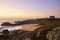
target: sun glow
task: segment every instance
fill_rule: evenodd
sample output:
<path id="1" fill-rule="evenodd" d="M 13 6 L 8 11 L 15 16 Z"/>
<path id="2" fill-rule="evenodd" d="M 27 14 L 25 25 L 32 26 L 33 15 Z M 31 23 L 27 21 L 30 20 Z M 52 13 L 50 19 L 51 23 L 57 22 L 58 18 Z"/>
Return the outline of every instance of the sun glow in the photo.
<path id="1" fill-rule="evenodd" d="M 24 1 L 20 0 L 19 1 L 13 0 L 0 0 L 0 18 L 36 18 L 41 17 L 39 18 L 43 17 L 47 17 L 51 15 L 57 16 L 60 17 L 59 14 L 60 16 L 60 10 L 59 12 L 60 9 L 59 8 L 58 1 L 44 1 L 46 2 L 37 0 L 36 1 L 34 0 L 28 0 Z M 52 5 L 51 6 L 51 4 L 52 4 Z"/>
<path id="2" fill-rule="evenodd" d="M 42 14 L 36 14 L 40 12 L 36 12 L 32 11 L 34 12 L 30 11 L 24 10 L 26 11 L 22 10 L 20 11 L 15 8 L 5 7 L 0 7 L 0 18 L 32 18 L 39 17 L 43 16 L 43 12 Z"/>

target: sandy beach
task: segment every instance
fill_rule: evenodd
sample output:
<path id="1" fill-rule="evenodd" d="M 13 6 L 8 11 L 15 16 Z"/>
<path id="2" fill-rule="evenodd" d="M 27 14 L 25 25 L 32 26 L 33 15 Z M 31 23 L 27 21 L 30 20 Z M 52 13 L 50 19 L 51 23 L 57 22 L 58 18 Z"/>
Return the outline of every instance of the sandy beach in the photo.
<path id="1" fill-rule="evenodd" d="M 20 25 L 22 26 L 21 30 L 32 31 L 33 31 L 41 26 L 36 26 L 39 24 L 26 24 L 24 25 Z"/>

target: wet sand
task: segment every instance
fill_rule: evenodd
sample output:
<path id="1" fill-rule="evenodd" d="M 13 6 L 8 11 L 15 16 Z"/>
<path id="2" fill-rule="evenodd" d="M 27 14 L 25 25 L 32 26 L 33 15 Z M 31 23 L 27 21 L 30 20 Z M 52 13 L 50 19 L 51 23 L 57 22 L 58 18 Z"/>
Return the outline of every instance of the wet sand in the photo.
<path id="1" fill-rule="evenodd" d="M 21 30 L 29 31 L 33 31 L 41 26 L 36 26 L 39 24 L 26 24 L 24 25 L 20 25 L 22 26 Z"/>

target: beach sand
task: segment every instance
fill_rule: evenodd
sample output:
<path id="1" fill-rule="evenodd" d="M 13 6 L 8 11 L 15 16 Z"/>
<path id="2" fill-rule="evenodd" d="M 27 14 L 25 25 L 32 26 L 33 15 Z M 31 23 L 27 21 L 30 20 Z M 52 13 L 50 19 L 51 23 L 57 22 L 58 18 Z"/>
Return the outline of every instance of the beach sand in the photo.
<path id="1" fill-rule="evenodd" d="M 36 26 L 39 24 L 26 24 L 24 25 L 20 25 L 22 26 L 21 30 L 29 31 L 33 31 L 41 26 Z"/>

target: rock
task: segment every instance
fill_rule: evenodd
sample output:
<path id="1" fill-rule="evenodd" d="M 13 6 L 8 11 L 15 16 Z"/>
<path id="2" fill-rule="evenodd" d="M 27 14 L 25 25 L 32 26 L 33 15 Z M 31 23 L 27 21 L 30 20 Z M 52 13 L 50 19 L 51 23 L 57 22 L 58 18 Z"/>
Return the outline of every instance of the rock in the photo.
<path id="1" fill-rule="evenodd" d="M 13 24 L 8 22 L 5 22 L 0 25 L 2 26 L 13 26 Z"/>
<path id="2" fill-rule="evenodd" d="M 47 39 L 50 40 L 60 40 L 60 27 L 57 27 L 52 30 L 54 31 L 50 31 L 47 35 Z"/>

